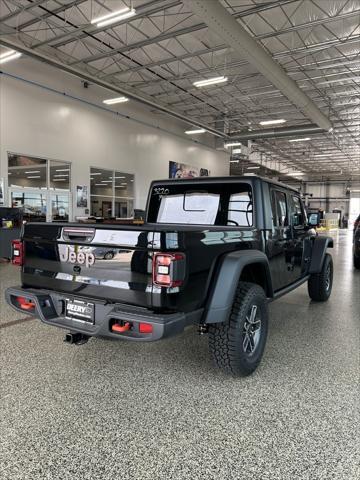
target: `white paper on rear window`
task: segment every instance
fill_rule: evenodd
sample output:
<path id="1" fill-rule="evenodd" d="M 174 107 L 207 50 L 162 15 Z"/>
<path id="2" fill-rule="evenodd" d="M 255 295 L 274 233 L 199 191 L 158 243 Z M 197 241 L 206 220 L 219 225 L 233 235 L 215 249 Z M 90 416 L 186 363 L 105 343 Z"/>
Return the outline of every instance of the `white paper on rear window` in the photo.
<path id="1" fill-rule="evenodd" d="M 174 195 L 167 195 L 162 197 L 158 213 L 157 220 L 158 223 L 185 224 L 214 225 L 219 206 L 220 199 L 220 195 L 214 194 L 197 194 L 187 194 L 184 199 L 184 194 Z"/>

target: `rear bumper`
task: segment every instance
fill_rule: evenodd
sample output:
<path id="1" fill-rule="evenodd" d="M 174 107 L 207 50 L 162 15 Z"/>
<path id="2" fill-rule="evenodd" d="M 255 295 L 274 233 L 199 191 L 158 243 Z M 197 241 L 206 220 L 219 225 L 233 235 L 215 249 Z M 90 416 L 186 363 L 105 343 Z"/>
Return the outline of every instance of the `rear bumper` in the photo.
<path id="1" fill-rule="evenodd" d="M 9 287 L 4 294 L 8 304 L 17 311 L 40 318 L 43 323 L 83 334 L 87 336 L 104 337 L 134 341 L 155 341 L 165 337 L 171 336 L 182 332 L 186 326 L 200 321 L 203 313 L 202 309 L 188 313 L 180 312 L 168 314 L 156 314 L 144 308 L 127 305 L 102 302 L 98 300 L 44 290 L 18 287 Z M 95 307 L 94 323 L 86 322 L 65 317 L 65 301 L 70 298 L 74 298 L 94 303 Z M 131 330 L 121 333 L 115 333 L 111 331 L 111 326 L 116 322 L 129 322 L 132 326 Z M 17 297 L 23 297 L 33 302 L 35 306 L 32 310 L 25 310 L 19 307 L 16 300 Z M 139 323 L 152 324 L 152 333 L 139 333 Z"/>

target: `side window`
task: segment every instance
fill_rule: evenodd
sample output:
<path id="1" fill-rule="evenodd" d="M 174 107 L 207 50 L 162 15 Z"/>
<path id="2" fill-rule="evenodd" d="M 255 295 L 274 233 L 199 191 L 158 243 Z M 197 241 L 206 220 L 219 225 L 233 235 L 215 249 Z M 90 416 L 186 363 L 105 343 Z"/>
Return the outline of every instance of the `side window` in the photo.
<path id="1" fill-rule="evenodd" d="M 273 220 L 274 226 L 281 227 L 288 226 L 287 203 L 286 199 L 286 195 L 282 192 L 277 190 L 272 190 L 272 206 Z"/>
<path id="2" fill-rule="evenodd" d="M 253 222 L 253 205 L 251 197 L 251 191 L 248 192 L 238 193 L 230 195 L 228 210 L 228 216 L 227 223 L 228 225 L 245 226 L 245 227 L 252 226 Z"/>
<path id="3" fill-rule="evenodd" d="M 304 210 L 302 206 L 302 202 L 298 196 L 293 195 L 292 197 L 291 195 L 291 205 L 290 209 L 291 221 L 292 226 L 297 227 L 303 226 L 306 222 L 306 219 Z"/>

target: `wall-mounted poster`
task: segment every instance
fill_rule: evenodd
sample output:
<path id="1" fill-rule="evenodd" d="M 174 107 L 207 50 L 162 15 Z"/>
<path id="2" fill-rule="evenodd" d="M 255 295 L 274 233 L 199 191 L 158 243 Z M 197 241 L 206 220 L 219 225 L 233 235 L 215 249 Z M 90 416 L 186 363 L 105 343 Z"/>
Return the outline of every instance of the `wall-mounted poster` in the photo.
<path id="1" fill-rule="evenodd" d="M 186 164 L 169 161 L 169 178 L 192 178 L 202 176 L 209 176 L 210 172 L 208 169 L 196 167 L 191 166 Z"/>
<path id="2" fill-rule="evenodd" d="M 0 178 L 0 205 L 4 204 L 4 198 L 5 194 L 4 189 L 4 178 Z"/>
<path id="3" fill-rule="evenodd" d="M 87 192 L 88 188 L 87 186 L 81 186 L 77 185 L 76 190 L 76 201 L 77 207 L 83 208 L 87 208 L 88 206 L 88 196 Z"/>

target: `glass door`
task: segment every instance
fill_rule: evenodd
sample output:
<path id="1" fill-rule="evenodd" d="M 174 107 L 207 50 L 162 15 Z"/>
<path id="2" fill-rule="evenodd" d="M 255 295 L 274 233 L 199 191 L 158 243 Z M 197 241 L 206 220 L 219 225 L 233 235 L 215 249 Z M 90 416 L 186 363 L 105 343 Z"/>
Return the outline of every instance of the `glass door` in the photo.
<path id="1" fill-rule="evenodd" d="M 49 214 L 50 218 L 47 220 L 53 222 L 68 222 L 70 217 L 70 197 L 69 193 L 59 192 L 50 192 L 50 208 Z"/>

